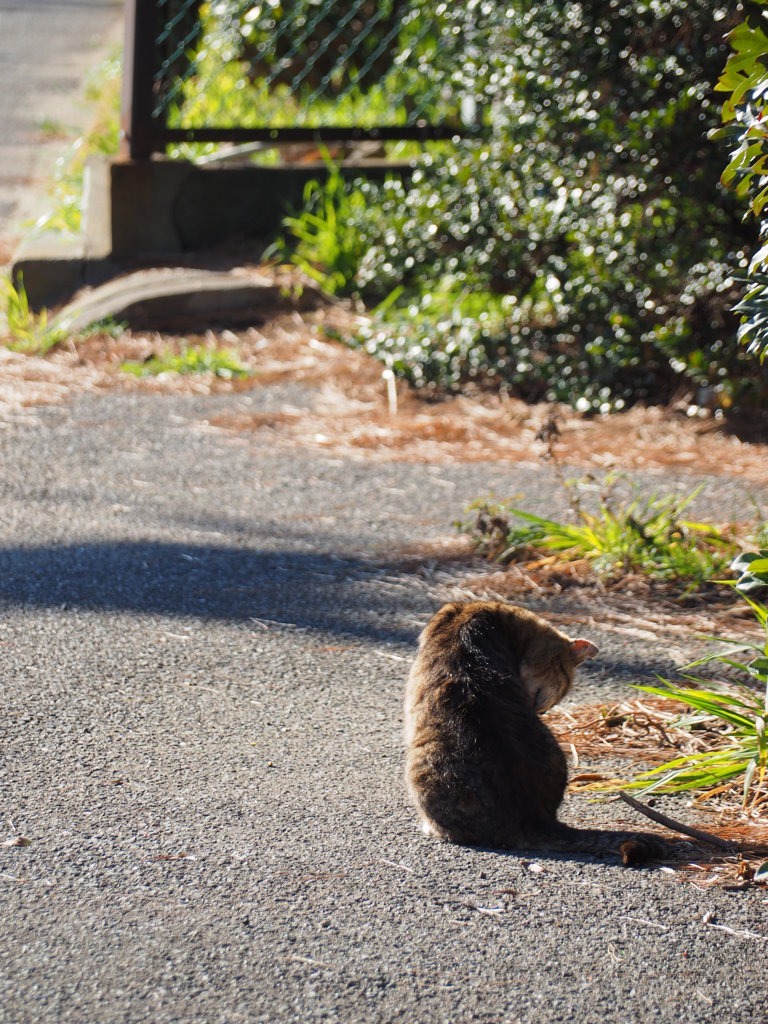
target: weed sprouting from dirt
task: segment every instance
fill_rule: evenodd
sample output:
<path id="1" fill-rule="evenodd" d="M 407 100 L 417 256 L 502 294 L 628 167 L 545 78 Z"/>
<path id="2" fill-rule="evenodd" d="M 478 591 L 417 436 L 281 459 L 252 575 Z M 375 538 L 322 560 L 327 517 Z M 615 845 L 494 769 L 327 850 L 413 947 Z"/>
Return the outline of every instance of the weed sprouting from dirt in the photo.
<path id="1" fill-rule="evenodd" d="M 681 584 L 684 591 L 707 586 L 716 575 L 724 573 L 739 549 L 739 543 L 753 538 L 739 537 L 736 528 L 693 520 L 686 511 L 705 487 L 701 484 L 686 495 L 662 494 L 643 495 L 639 484 L 620 473 L 608 474 L 600 484 L 592 478 L 582 481 L 567 479 L 555 448 L 560 433 L 555 419 L 550 419 L 536 436 L 547 446 L 542 458 L 552 466 L 568 500 L 569 516 L 559 519 L 538 515 L 513 502 L 479 499 L 469 506 L 458 528 L 469 535 L 488 558 L 504 563 L 548 556 L 555 564 L 586 560 L 600 576 L 609 577 L 632 572 Z M 582 500 L 581 490 L 600 490 L 597 510 L 589 511 Z M 765 528 L 759 521 L 756 528 L 761 537 Z"/>
<path id="2" fill-rule="evenodd" d="M 66 332 L 49 322 L 47 309 L 34 313 L 30 308 L 22 277 L 20 273 L 15 283 L 7 277 L 0 280 L 0 290 L 5 296 L 5 315 L 9 334 L 8 347 L 16 351 L 43 356 L 66 337 Z"/>
<path id="3" fill-rule="evenodd" d="M 236 356 L 228 350 L 201 346 L 184 346 L 180 353 L 167 352 L 157 355 L 153 355 L 141 362 L 128 361 L 123 363 L 121 368 L 126 372 L 138 377 L 158 376 L 162 374 L 194 374 L 211 373 L 218 377 L 226 379 L 244 378 L 251 374 L 249 370 L 241 364 Z"/>

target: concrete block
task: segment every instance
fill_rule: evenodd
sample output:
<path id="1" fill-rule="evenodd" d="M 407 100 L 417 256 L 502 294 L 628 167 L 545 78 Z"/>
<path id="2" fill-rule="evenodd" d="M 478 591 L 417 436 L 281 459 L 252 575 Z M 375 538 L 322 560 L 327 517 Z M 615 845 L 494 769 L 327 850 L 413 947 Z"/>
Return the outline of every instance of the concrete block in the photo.
<path id="1" fill-rule="evenodd" d="M 90 157 L 86 162 L 84 173 L 84 185 L 82 227 L 87 261 L 97 261 L 109 258 L 112 252 L 111 195 L 110 169 L 108 160 L 103 157 Z"/>
<path id="2" fill-rule="evenodd" d="M 75 333 L 98 321 L 109 319 L 127 323 L 135 329 L 146 329 L 199 332 L 214 326 L 244 326 L 260 322 L 266 315 L 280 309 L 306 309 L 315 307 L 328 299 L 308 282 L 297 295 L 286 295 L 284 286 L 256 271 L 242 268 L 228 272 L 179 267 L 159 267 L 137 271 L 114 278 L 98 287 L 84 292 L 61 310 L 51 322 L 53 326 Z"/>
<path id="3" fill-rule="evenodd" d="M 34 310 L 63 301 L 85 284 L 85 250 L 83 238 L 64 236 L 57 233 L 46 233 L 25 239 L 15 254 L 11 267 L 11 276 L 14 282 L 22 280 L 30 307 Z"/>
<path id="4" fill-rule="evenodd" d="M 304 188 L 309 180 L 326 178 L 328 170 L 324 163 L 268 167 L 198 166 L 176 160 L 154 159 L 145 161 L 115 161 L 110 165 L 111 185 L 111 238 L 113 259 L 163 258 L 179 253 L 208 250 L 247 240 L 267 241 L 277 233 L 285 214 L 301 207 Z M 410 165 L 397 165 L 384 161 L 366 161 L 364 166 L 346 165 L 341 172 L 346 176 L 364 176 L 379 179 L 390 173 L 409 174 Z"/>
<path id="5" fill-rule="evenodd" d="M 142 161 L 112 161 L 109 166 L 110 186 L 110 228 L 112 256 L 117 262 L 149 256 L 161 257 L 182 252 L 184 248 L 181 236 L 176 226 L 174 214 L 179 193 L 187 179 L 196 172 L 191 164 L 178 161 L 160 160 Z"/>
<path id="6" fill-rule="evenodd" d="M 329 169 L 322 163 L 268 167 L 254 166 L 201 166 L 165 158 L 137 161 L 91 158 L 86 167 L 83 237 L 74 239 L 52 234 L 29 239 L 20 248 L 13 263 L 13 274 L 21 273 L 32 309 L 54 305 L 69 298 L 83 286 L 98 284 L 113 276 L 142 265 L 182 263 L 191 254 L 219 253 L 250 242 L 261 246 L 275 236 L 286 213 L 300 208 L 307 181 L 326 178 Z M 409 174 L 409 165 L 367 160 L 359 165 L 343 165 L 342 174 L 380 179 L 390 173 Z"/>

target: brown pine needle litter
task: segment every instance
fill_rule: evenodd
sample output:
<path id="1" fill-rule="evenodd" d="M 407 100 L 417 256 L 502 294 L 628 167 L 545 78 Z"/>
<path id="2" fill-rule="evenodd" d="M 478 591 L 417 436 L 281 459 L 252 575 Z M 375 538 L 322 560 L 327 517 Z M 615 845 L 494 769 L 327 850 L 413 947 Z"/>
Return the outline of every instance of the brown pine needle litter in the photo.
<path id="1" fill-rule="evenodd" d="M 639 573 L 629 572 L 613 579 L 601 579 L 586 559 L 564 563 L 536 557 L 502 567 L 490 563 L 477 553 L 468 537 L 454 537 L 399 550 L 394 568 L 422 577 L 428 569 L 431 577 L 452 578 L 440 589 L 440 596 L 447 600 L 474 599 L 505 600 L 534 606 L 546 599 L 545 617 L 566 630 L 573 626 L 604 631 L 651 642 L 662 640 L 678 645 L 668 653 L 682 664 L 690 660 L 701 646 L 692 642 L 698 636 L 737 636 L 747 642 L 762 635 L 746 603 L 738 600 L 731 590 L 712 585 L 683 595 L 673 581 L 650 578 Z"/>
<path id="2" fill-rule="evenodd" d="M 539 460 L 538 433 L 554 413 L 552 404 L 531 405 L 507 396 L 476 390 L 455 396 L 419 392 L 403 381 L 394 382 L 395 400 L 382 363 L 335 340 L 355 334 L 361 317 L 349 302 L 328 300 L 312 310 L 263 309 L 259 322 L 243 329 L 213 330 L 200 334 L 126 330 L 115 337 L 99 333 L 69 339 L 39 358 L 0 348 L 0 414 L 36 405 L 62 402 L 72 393 L 109 389 L 180 393 L 241 392 L 282 381 L 298 381 L 318 387 L 310 411 L 287 406 L 266 414 L 246 410 L 217 417 L 213 423 L 223 431 L 268 436 L 270 442 L 369 459 L 394 459 L 418 462 L 487 461 L 536 464 Z M 564 464 L 604 471 L 614 467 L 696 474 L 704 464 L 709 474 L 723 473 L 758 482 L 764 481 L 764 446 L 739 437 L 732 421 L 726 424 L 710 416 L 688 417 L 685 401 L 679 407 L 635 408 L 623 413 L 587 417 L 558 406 L 558 454 Z M 145 360 L 164 351 L 177 352 L 189 344 L 230 349 L 251 374 L 246 380 L 224 380 L 212 374 L 138 379 L 121 371 L 122 362 Z M 260 265 L 258 273 L 290 288 L 300 283 L 295 274 Z"/>
<path id="3" fill-rule="evenodd" d="M 564 708 L 558 707 L 547 713 L 546 720 L 564 750 L 571 752 L 572 770 L 569 790 L 582 794 L 599 794 L 607 784 L 619 788 L 637 769 L 661 764 L 679 755 L 706 751 L 727 743 L 727 729 L 720 720 L 705 720 L 690 729 L 682 727 L 679 722 L 690 714 L 690 708 L 672 700 L 646 695 L 641 698 L 601 704 L 587 704 Z M 675 845 L 680 859 L 669 867 L 703 889 L 714 884 L 742 890 L 765 884 L 752 882 L 755 871 L 768 855 L 768 786 L 761 791 L 759 800 L 751 803 L 748 811 L 742 810 L 742 783 L 736 781 L 700 793 L 687 795 L 686 808 L 694 820 L 685 823 L 739 845 L 741 853 L 730 853 L 714 850 L 704 851 L 694 843 L 682 842 Z M 584 768 L 584 761 L 603 765 L 607 759 L 621 759 L 627 765 L 625 774 L 605 768 Z M 638 827 L 637 821 L 628 821 L 622 816 L 621 827 Z M 618 793 L 601 793 L 618 802 Z"/>
<path id="4" fill-rule="evenodd" d="M 682 754 L 703 752 L 727 740 L 727 731 L 723 721 L 715 719 L 704 719 L 692 729 L 680 727 L 679 720 L 690 715 L 691 709 L 677 701 L 645 694 L 640 698 L 611 703 L 582 705 L 566 708 L 556 707 L 547 713 L 547 723 L 565 749 L 575 747 L 581 760 L 608 756 L 650 765 L 662 763 Z M 604 775 L 587 774 L 573 776 L 571 780 L 573 790 L 595 789 L 593 782 L 609 779 Z"/>

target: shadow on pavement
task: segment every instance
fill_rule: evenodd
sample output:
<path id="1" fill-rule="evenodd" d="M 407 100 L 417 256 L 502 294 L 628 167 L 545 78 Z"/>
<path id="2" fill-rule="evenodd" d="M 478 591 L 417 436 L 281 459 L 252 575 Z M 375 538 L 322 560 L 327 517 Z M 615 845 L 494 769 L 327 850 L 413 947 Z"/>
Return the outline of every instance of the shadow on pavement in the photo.
<path id="1" fill-rule="evenodd" d="M 420 629 L 416 621 L 403 624 L 403 594 L 397 587 L 383 589 L 375 584 L 382 568 L 359 559 L 322 554 L 285 551 L 270 552 L 246 548 L 149 542 L 118 542 L 0 549 L 0 601 L 15 606 L 123 611 L 243 622 L 252 618 L 304 628 L 335 632 L 354 637 L 413 643 Z"/>
<path id="2" fill-rule="evenodd" d="M 424 587 L 420 560 L 376 561 L 313 551 L 268 551 L 257 548 L 140 541 L 0 548 L 0 603 L 18 607 L 130 612 L 237 622 L 253 619 L 358 639 L 415 645 L 420 629 L 442 601 Z M 662 664 L 632 644 L 618 657 L 604 651 L 599 666 L 613 680 L 652 682 L 654 670 L 674 674 L 674 664 Z M 522 603 L 547 617 L 546 602 L 528 600 Z M 597 679 L 591 685 L 603 688 Z"/>

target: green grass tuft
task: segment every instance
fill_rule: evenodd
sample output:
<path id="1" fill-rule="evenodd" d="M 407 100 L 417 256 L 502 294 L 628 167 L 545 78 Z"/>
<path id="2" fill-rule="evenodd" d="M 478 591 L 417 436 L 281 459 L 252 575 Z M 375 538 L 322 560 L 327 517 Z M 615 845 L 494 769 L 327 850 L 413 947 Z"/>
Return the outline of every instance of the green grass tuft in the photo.
<path id="1" fill-rule="evenodd" d="M 746 687 L 731 686 L 712 690 L 710 683 L 696 676 L 685 674 L 690 681 L 699 685 L 692 687 L 675 686 L 666 679 L 659 679 L 663 686 L 637 686 L 638 690 L 685 703 L 696 713 L 677 723 L 678 727 L 696 728 L 716 720 L 727 726 L 722 747 L 701 753 L 686 754 L 640 774 L 630 781 L 610 788 L 625 789 L 639 789 L 645 792 L 676 793 L 691 790 L 702 790 L 741 780 L 743 789 L 743 807 L 756 802 L 761 797 L 767 762 L 766 741 L 766 720 L 768 716 L 768 692 L 759 695 Z M 737 662 L 727 656 L 719 656 L 720 660 L 732 666 L 737 665 L 751 677 L 757 674 L 767 681 L 766 672 L 755 668 L 755 661 L 768 662 L 766 657 L 754 659 L 749 663 Z"/>
<path id="2" fill-rule="evenodd" d="M 537 515 L 516 506 L 482 500 L 469 505 L 468 516 L 458 527 L 473 536 L 478 546 L 500 562 L 508 562 L 530 553 L 555 554 L 563 562 L 586 558 L 600 575 L 636 571 L 653 578 L 684 581 L 687 585 L 701 586 L 726 569 L 737 550 L 736 542 L 713 524 L 693 521 L 683 513 L 703 488 L 698 487 L 686 497 L 666 495 L 615 502 L 608 491 L 596 512 L 585 511 L 578 500 L 572 499 L 575 522 L 565 522 Z"/>
<path id="3" fill-rule="evenodd" d="M 354 277 L 365 252 L 366 243 L 356 225 L 366 204 L 364 193 L 348 186 L 339 170 L 325 151 L 324 156 L 329 174 L 324 183 L 313 179 L 304 187 L 303 210 L 298 214 L 285 218 L 283 226 L 291 237 L 291 241 L 279 240 L 266 254 L 289 260 L 332 295 L 353 290 Z"/>
<path id="4" fill-rule="evenodd" d="M 5 314 L 10 337 L 6 346 L 16 351 L 39 355 L 44 355 L 67 337 L 67 331 L 51 325 L 48 319 L 48 313 L 45 308 L 36 314 L 30 310 L 27 296 L 23 282 L 23 276 L 19 273 L 16 285 L 9 277 L 0 279 L 0 293 L 4 294 L 5 302 Z"/>
<path id="5" fill-rule="evenodd" d="M 590 788 L 597 792 L 613 792 L 624 789 L 640 790 L 645 793 L 676 793 L 693 790 L 705 790 L 734 783 L 742 784 L 742 808 L 754 810 L 768 801 L 764 786 L 768 762 L 768 607 L 753 596 L 755 587 L 768 585 L 768 550 L 755 554 L 740 555 L 730 567 L 743 575 L 738 580 L 726 582 L 735 588 L 749 605 L 766 638 L 764 643 L 739 643 L 731 639 L 709 638 L 729 647 L 725 652 L 715 651 L 685 666 L 680 673 L 692 685 L 678 686 L 659 676 L 660 686 L 636 686 L 639 690 L 686 704 L 693 711 L 675 723 L 678 728 L 695 729 L 719 724 L 723 741 L 721 746 L 704 752 L 686 754 L 637 775 L 632 780 L 593 784 Z M 741 678 L 727 686 L 716 686 L 692 671 L 711 662 L 720 663 Z"/>
<path id="6" fill-rule="evenodd" d="M 194 374 L 211 373 L 223 379 L 245 378 L 252 372 L 242 365 L 234 354 L 226 350 L 218 349 L 210 349 L 203 346 L 185 346 L 179 354 L 169 352 L 149 358 L 142 362 L 125 361 L 121 367 L 125 372 L 141 378 L 167 373 L 174 374 Z"/>

